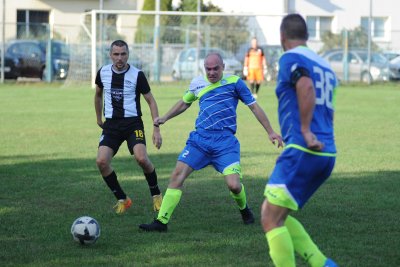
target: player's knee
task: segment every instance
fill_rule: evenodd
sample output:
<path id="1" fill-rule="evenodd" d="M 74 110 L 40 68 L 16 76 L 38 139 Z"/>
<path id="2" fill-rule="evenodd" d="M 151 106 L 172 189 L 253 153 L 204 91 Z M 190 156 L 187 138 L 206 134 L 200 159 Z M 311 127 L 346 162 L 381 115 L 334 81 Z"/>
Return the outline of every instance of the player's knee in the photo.
<path id="1" fill-rule="evenodd" d="M 107 167 L 108 169 L 110 164 L 107 159 L 103 158 L 97 158 L 96 160 L 96 164 L 98 167 L 98 168 L 101 172 L 107 169 Z"/>
<path id="2" fill-rule="evenodd" d="M 149 161 L 148 157 L 144 156 L 136 156 L 135 158 L 138 164 L 144 169 L 145 169 L 150 165 L 151 165 L 150 161 Z"/>
<path id="3" fill-rule="evenodd" d="M 240 183 L 239 179 L 233 180 L 234 179 L 227 181 L 227 185 L 230 191 L 235 194 L 239 194 L 241 192 L 242 188 L 242 184 Z"/>

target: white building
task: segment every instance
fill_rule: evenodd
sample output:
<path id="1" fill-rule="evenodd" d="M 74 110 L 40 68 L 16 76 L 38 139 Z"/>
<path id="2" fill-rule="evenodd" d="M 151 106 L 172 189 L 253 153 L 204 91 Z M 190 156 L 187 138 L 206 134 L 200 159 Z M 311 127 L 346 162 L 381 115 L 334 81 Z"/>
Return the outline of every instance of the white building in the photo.
<path id="1" fill-rule="evenodd" d="M 370 11 L 370 3 L 372 3 L 372 33 L 373 41 L 378 44 L 384 49 L 400 50 L 400 17 L 397 13 L 400 9 L 400 1 L 392 0 L 361 0 L 355 1 L 339 0 L 230 0 L 211 0 L 212 3 L 220 7 L 226 12 L 270 14 L 270 17 L 257 17 L 257 26 L 261 28 L 264 34 L 262 39 L 263 43 L 274 44 L 279 44 L 279 25 L 282 14 L 295 12 L 303 15 L 306 19 L 310 29 L 310 36 L 309 45 L 316 49 L 321 48 L 321 34 L 325 31 L 330 31 L 338 34 L 344 29 L 351 30 L 361 25 L 367 28 Z M 74 40 L 80 32 L 76 30 L 81 26 L 82 14 L 93 9 L 100 9 L 100 3 L 103 2 L 103 9 L 120 10 L 141 10 L 144 0 L 32 0 L 5 0 L 6 6 L 5 18 L 6 26 L 6 39 L 15 38 L 28 27 L 36 23 L 49 23 L 57 26 L 58 31 L 62 32 L 66 39 Z M 133 33 L 118 27 L 118 25 L 125 25 L 129 19 L 129 25 L 134 26 L 137 21 L 132 21 L 132 17 L 117 15 L 117 31 L 129 39 L 133 37 Z"/>
<path id="2" fill-rule="evenodd" d="M 100 9 L 100 1 L 101 1 L 105 10 L 109 9 L 140 10 L 144 0 L 55 0 L 48 1 L 44 0 L 5 0 L 5 40 L 14 39 L 25 33 L 33 30 L 43 23 L 49 23 L 52 31 L 61 33 L 66 40 L 76 40 L 80 31 L 76 29 L 81 28 L 83 17 L 83 13 L 96 9 Z M 122 25 L 127 18 L 124 16 L 118 16 L 116 25 Z M 130 37 L 133 33 L 124 33 L 124 35 Z M 4 8 L 0 2 L 0 11 Z M 134 20 L 132 23 L 137 23 Z M 1 16 L 0 21 L 2 21 Z"/>
<path id="3" fill-rule="evenodd" d="M 340 34 L 343 29 L 352 30 L 358 26 L 362 26 L 368 29 L 368 21 L 370 14 L 370 4 L 372 4 L 372 37 L 374 42 L 384 49 L 400 50 L 400 17 L 398 13 L 400 9 L 400 1 L 392 0 L 359 0 L 355 1 L 343 0 L 250 0 L 243 1 L 241 0 L 212 0 L 213 3 L 220 7 L 226 12 L 246 12 L 265 13 L 278 15 L 284 13 L 298 13 L 305 17 L 310 30 L 310 36 L 309 45 L 318 50 L 321 46 L 321 36 L 324 31 L 330 31 L 336 34 Z M 276 44 L 279 40 L 279 28 L 280 22 L 275 19 L 266 20 L 262 17 L 258 22 L 263 29 L 267 43 Z"/>

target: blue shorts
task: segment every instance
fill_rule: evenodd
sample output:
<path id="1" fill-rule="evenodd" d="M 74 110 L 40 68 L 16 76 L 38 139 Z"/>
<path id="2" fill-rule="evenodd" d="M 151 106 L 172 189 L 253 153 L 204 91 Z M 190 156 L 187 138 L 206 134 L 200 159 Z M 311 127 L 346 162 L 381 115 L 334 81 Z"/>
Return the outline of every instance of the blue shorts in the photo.
<path id="1" fill-rule="evenodd" d="M 286 207 L 295 210 L 304 206 L 304 205 L 315 192 L 327 179 L 330 175 L 334 167 L 336 157 L 334 157 L 315 155 L 293 148 L 287 148 L 282 153 L 277 160 L 276 165 L 267 183 L 265 195 L 270 202 L 277 205 Z"/>
<path id="2" fill-rule="evenodd" d="M 201 131 L 203 132 L 192 131 L 190 134 L 185 147 L 177 159 L 187 164 L 195 170 L 199 170 L 211 164 L 218 172 L 223 173 L 226 168 L 231 166 L 240 164 L 240 144 L 236 137 L 232 133 L 216 131 Z"/>

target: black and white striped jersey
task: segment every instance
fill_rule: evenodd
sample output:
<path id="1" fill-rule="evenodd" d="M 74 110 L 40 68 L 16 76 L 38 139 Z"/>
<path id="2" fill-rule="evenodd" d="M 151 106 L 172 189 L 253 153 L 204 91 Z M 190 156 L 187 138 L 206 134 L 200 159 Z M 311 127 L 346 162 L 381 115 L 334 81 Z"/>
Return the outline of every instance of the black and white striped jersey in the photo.
<path id="1" fill-rule="evenodd" d="M 103 89 L 103 98 L 104 104 L 103 106 L 105 118 L 110 119 L 119 118 L 138 117 L 142 116 L 140 101 L 140 94 L 145 94 L 150 92 L 150 87 L 144 74 L 141 70 L 129 65 L 127 70 L 121 73 L 115 72 L 112 68 L 112 64 L 110 64 L 102 67 L 97 73 L 95 82 L 99 87 Z"/>

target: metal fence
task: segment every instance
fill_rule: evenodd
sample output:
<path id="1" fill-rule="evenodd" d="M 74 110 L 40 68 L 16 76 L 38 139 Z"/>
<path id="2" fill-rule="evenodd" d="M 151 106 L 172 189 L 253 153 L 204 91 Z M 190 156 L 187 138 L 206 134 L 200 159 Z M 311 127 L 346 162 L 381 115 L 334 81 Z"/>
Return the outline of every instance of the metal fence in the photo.
<path id="1" fill-rule="evenodd" d="M 95 73 L 102 65 L 110 63 L 109 54 L 109 46 L 115 39 L 123 39 L 128 43 L 130 50 L 130 58 L 129 63 L 142 69 L 151 81 L 167 82 L 176 79 L 192 77 L 201 71 L 201 49 L 219 49 L 224 50 L 225 60 L 236 60 L 239 64 L 243 63 L 245 51 L 249 48 L 251 37 L 257 37 L 260 45 L 279 45 L 279 26 L 282 15 L 254 14 L 235 14 L 217 13 L 175 12 L 128 12 L 122 13 L 115 11 L 93 11 L 82 15 L 82 23 L 78 26 L 52 25 L 27 25 L 5 24 L 6 40 L 6 46 L 11 40 L 21 39 L 59 40 L 67 44 L 69 57 L 69 69 L 65 82 L 93 82 Z M 358 36 L 351 36 L 355 30 L 349 30 L 346 35 L 342 32 L 338 34 L 321 34 L 321 38 L 309 40 L 309 45 L 318 52 L 341 50 L 347 52 L 340 58 L 343 80 L 351 80 L 349 75 L 353 62 L 349 58 L 349 51 L 355 47 L 359 49 L 366 49 L 366 32 L 357 32 Z M 382 52 L 391 48 L 390 40 L 384 42 L 372 43 L 373 50 Z M 181 64 L 179 68 L 193 72 L 187 76 L 177 74 L 177 63 Z M 194 58 L 188 49 L 195 51 Z M 400 34 L 395 31 L 390 34 L 395 35 Z M 359 75 L 356 79 L 362 79 L 362 74 Z"/>

